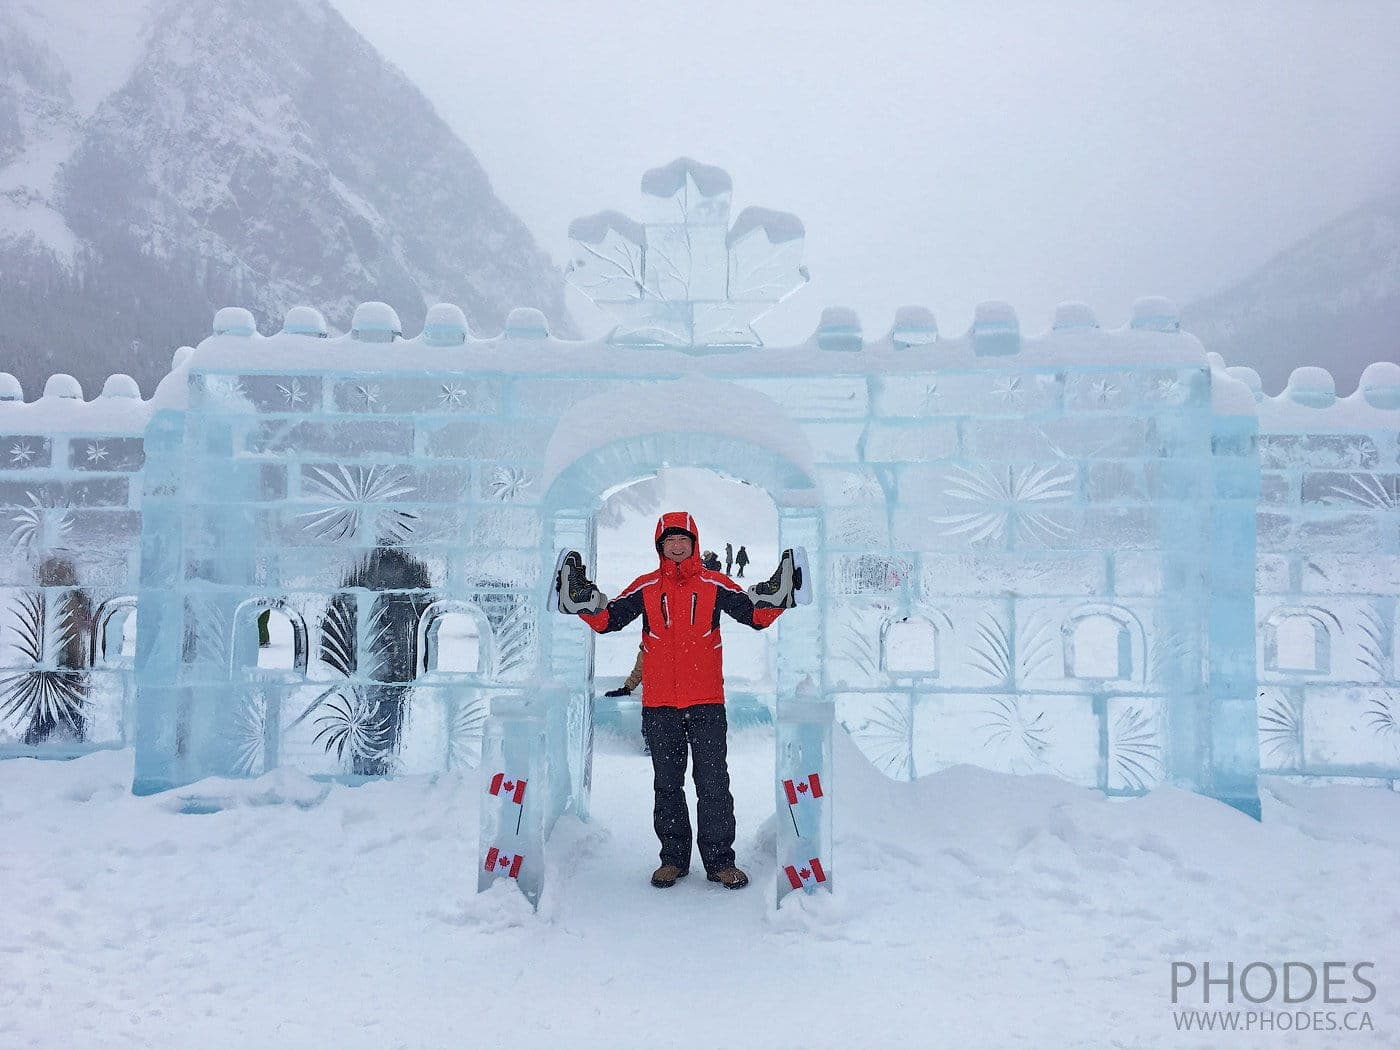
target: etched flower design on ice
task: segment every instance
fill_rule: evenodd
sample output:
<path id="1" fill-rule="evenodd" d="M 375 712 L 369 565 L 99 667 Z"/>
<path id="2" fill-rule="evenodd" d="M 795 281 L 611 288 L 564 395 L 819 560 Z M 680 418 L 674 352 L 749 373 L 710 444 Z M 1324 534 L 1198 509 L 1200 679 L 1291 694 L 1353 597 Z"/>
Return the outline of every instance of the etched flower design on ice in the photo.
<path id="1" fill-rule="evenodd" d="M 11 519 L 15 524 L 10 539 L 11 544 L 20 550 L 45 549 L 66 549 L 66 541 L 71 532 L 73 521 L 72 515 L 66 510 L 50 506 L 50 502 L 32 491 L 26 493 L 28 505 L 21 508 Z"/>
<path id="2" fill-rule="evenodd" d="M 382 466 L 311 465 L 305 468 L 304 481 L 309 492 L 330 505 L 298 515 L 303 528 L 318 538 L 336 541 L 357 535 L 367 514 L 383 511 L 379 518 L 388 540 L 402 539 L 413 532 L 417 515 L 410 511 L 392 506 L 380 507 L 414 491 L 414 485 L 407 468 Z"/>
<path id="3" fill-rule="evenodd" d="M 1073 498 L 1074 473 L 1066 467 L 1027 465 L 995 468 L 980 465 L 971 468 L 955 467 L 943 494 L 969 505 L 966 511 L 933 518 L 936 523 L 945 526 L 945 535 L 962 536 L 974 542 L 986 539 L 1029 539 L 1042 543 L 1068 536 L 1071 530 L 1054 508 L 1041 505 Z"/>

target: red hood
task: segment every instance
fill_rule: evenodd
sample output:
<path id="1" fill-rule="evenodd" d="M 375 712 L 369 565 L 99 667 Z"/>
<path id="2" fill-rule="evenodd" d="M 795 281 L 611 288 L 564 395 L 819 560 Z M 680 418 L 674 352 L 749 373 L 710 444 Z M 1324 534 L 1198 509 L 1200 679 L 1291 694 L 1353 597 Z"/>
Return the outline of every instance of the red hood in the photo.
<path id="1" fill-rule="evenodd" d="M 654 534 L 654 541 L 662 570 L 667 572 L 667 566 L 675 566 L 674 570 L 683 577 L 692 575 L 701 569 L 700 543 L 698 533 L 698 528 L 693 517 L 688 512 L 680 511 L 664 512 L 657 522 Z M 661 556 L 660 543 L 663 532 L 671 528 L 679 529 L 688 533 L 693 539 L 692 555 L 680 563 L 674 563 Z"/>

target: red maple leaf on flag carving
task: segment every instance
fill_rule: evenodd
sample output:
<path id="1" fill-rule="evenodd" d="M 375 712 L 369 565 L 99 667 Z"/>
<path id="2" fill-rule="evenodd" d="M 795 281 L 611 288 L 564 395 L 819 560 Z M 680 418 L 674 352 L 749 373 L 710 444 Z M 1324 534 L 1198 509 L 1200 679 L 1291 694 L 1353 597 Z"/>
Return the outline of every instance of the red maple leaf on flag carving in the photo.
<path id="1" fill-rule="evenodd" d="M 783 781 L 788 804 L 793 805 L 799 802 L 799 796 L 810 793 L 810 797 L 814 799 L 823 797 L 823 790 L 819 774 L 814 772 L 809 774 L 805 780 L 799 781 L 788 779 Z"/>
<path id="2" fill-rule="evenodd" d="M 508 780 L 503 772 L 493 774 L 489 786 L 489 790 L 492 795 L 497 796 L 504 794 L 510 797 L 515 804 L 523 804 L 523 798 L 527 783 L 525 779 Z"/>
<path id="3" fill-rule="evenodd" d="M 495 869 L 509 869 L 507 873 L 510 878 L 517 878 L 524 858 L 519 854 L 511 855 L 505 854 L 493 845 L 488 851 L 485 861 L 485 870 L 489 872 Z"/>
<path id="4" fill-rule="evenodd" d="M 810 881 L 818 884 L 827 882 L 827 873 L 818 858 L 811 858 L 808 865 L 800 869 L 793 865 L 787 865 L 783 869 L 789 881 L 791 888 L 795 890 L 804 888 Z"/>

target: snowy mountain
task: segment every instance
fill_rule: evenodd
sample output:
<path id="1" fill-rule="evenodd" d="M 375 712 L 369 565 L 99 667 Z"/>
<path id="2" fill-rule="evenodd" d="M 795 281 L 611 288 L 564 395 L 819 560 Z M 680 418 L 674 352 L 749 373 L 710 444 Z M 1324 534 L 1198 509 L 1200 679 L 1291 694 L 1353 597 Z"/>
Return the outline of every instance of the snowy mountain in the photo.
<path id="1" fill-rule="evenodd" d="M 1366 363 L 1400 358 L 1400 191 L 1400 186 L 1347 213 L 1286 250 L 1239 283 L 1183 310 L 1183 327 L 1200 337 L 1207 349 L 1221 353 L 1229 363 L 1257 368 L 1269 393 L 1281 390 L 1294 367 L 1320 364 L 1334 373 L 1339 393 L 1351 393 Z"/>
<path id="2" fill-rule="evenodd" d="M 213 310 L 228 303 L 252 307 L 264 332 L 276 328 L 286 307 L 303 301 L 320 307 L 333 325 L 345 327 L 356 302 L 382 298 L 395 306 L 409 332 L 421 325 L 426 303 L 456 301 L 479 332 L 497 330 L 512 306 L 539 306 L 559 331 L 571 332 L 560 276 L 519 220 L 496 198 L 477 160 L 413 86 L 322 0 L 112 0 L 98 8 L 84 0 L 21 0 L 0 6 L 0 351 L 0 369 L 18 374 L 31 398 L 50 372 L 70 371 L 90 390 L 112 370 L 133 373 L 147 392 L 167 369 L 172 348 L 205 336 Z"/>

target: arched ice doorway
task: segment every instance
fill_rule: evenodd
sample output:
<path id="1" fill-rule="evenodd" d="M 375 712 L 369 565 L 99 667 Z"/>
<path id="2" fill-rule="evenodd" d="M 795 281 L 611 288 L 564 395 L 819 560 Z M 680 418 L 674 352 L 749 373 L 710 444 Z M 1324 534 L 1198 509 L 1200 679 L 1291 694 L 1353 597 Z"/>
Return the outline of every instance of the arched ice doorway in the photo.
<path id="1" fill-rule="evenodd" d="M 697 379 L 630 386 L 575 404 L 558 423 L 545 456 L 544 541 L 549 564 L 542 569 L 546 578 L 553 566 L 553 552 L 567 548 L 581 550 L 591 570 L 596 564 L 597 538 L 596 515 L 609 495 L 666 467 L 696 467 L 762 488 L 772 498 L 778 517 L 778 547 L 806 546 L 817 583 L 821 580 L 823 515 L 817 486 L 811 470 L 811 447 L 798 428 L 771 399 L 740 386 Z M 569 694 L 568 740 L 571 793 L 579 816 L 588 816 L 593 744 L 594 634 L 568 619 L 550 616 L 541 637 L 544 677 L 562 684 Z M 778 621 L 775 687 L 778 699 L 821 686 L 821 621 L 817 615 L 785 616 Z"/>

